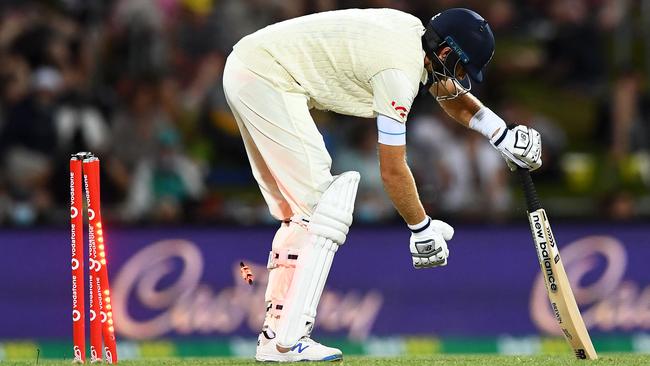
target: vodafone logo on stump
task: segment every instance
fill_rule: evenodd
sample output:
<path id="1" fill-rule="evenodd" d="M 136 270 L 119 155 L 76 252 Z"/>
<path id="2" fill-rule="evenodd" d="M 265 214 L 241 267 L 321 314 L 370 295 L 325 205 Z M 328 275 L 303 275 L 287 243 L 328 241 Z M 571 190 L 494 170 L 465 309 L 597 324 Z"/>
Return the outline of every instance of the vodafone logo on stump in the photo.
<path id="1" fill-rule="evenodd" d="M 74 355 L 75 361 L 82 361 L 82 357 L 81 348 L 80 350 L 79 346 L 74 346 Z"/>

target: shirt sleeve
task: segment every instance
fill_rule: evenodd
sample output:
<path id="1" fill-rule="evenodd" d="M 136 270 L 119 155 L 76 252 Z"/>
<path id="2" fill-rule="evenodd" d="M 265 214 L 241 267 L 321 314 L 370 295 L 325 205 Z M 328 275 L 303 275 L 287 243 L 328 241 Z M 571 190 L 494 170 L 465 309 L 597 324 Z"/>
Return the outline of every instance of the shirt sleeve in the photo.
<path id="1" fill-rule="evenodd" d="M 414 87 L 404 71 L 397 69 L 388 69 L 380 72 L 371 78 L 370 82 L 373 89 L 373 108 L 377 114 L 384 115 L 402 123 L 406 122 L 413 101 L 418 92 L 418 88 Z"/>

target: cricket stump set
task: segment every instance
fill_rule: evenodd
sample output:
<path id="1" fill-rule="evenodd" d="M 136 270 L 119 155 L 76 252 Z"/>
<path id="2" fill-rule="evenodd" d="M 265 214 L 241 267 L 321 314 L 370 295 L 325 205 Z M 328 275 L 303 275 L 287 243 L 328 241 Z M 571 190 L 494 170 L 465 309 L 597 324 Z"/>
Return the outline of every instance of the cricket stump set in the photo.
<path id="1" fill-rule="evenodd" d="M 90 335 L 90 362 L 102 362 L 102 353 L 108 363 L 117 363 L 117 354 L 107 267 L 106 246 L 104 239 L 100 206 L 100 176 L 99 159 L 89 152 L 80 152 L 71 156 L 70 163 L 70 192 L 71 236 L 72 302 L 73 338 L 74 362 L 84 363 L 86 359 L 85 281 L 84 272 L 85 261 L 83 227 L 84 223 L 82 193 L 85 189 L 88 220 L 88 300 Z"/>

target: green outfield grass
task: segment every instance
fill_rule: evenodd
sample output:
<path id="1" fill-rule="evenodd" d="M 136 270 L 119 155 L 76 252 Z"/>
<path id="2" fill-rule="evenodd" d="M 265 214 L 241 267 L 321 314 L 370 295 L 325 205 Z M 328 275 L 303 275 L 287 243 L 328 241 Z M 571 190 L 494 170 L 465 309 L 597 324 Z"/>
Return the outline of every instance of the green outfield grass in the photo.
<path id="1" fill-rule="evenodd" d="M 631 366 L 650 365 L 650 355 L 626 354 L 605 354 L 595 361 L 587 361 L 577 360 L 569 356 L 550 356 L 546 355 L 534 356 L 508 356 L 486 355 L 462 355 L 416 356 L 393 358 L 361 357 L 356 356 L 346 357 L 343 361 L 330 364 L 344 366 L 387 366 L 391 365 L 418 366 L 422 365 L 457 366 L 489 366 L 498 365 L 502 366 L 517 365 L 551 365 L 555 366 L 572 365 L 604 365 Z M 230 365 L 236 366 L 243 365 L 258 365 L 262 364 L 251 359 L 231 358 L 173 358 L 171 359 L 152 359 L 132 361 L 120 361 L 118 365 L 129 366 L 152 365 L 177 366 Z M 39 360 L 37 364 L 35 359 L 24 361 L 5 361 L 0 363 L 4 365 L 29 366 L 37 365 L 49 366 L 71 366 L 71 360 Z M 299 365 L 325 365 L 331 363 L 308 363 L 304 362 Z"/>

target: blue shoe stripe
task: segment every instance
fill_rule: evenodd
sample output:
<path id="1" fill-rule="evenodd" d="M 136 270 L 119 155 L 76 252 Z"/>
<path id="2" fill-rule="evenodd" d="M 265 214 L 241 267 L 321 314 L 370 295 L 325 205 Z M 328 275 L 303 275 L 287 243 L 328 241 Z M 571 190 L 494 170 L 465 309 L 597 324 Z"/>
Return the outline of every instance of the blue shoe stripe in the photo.
<path id="1" fill-rule="evenodd" d="M 342 355 L 340 354 L 335 354 L 326 357 L 320 360 L 323 361 L 333 361 L 340 360 L 342 359 Z"/>

